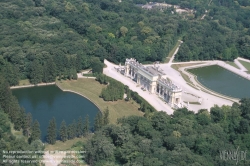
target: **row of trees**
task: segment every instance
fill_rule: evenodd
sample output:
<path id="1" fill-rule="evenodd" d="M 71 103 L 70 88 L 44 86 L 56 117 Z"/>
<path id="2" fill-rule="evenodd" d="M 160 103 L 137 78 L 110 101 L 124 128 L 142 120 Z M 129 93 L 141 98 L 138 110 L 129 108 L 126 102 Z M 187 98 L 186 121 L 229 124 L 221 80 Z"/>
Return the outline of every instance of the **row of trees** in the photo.
<path id="1" fill-rule="evenodd" d="M 82 136 L 86 136 L 88 135 L 90 131 L 90 127 L 89 116 L 87 115 L 83 121 L 81 117 L 80 116 L 77 122 L 75 120 L 70 124 L 68 126 L 64 120 L 62 121 L 58 132 L 56 124 L 56 119 L 54 118 L 49 121 L 49 125 L 47 129 L 47 139 L 46 139 L 49 144 L 55 144 L 55 143 L 58 138 L 62 141 L 64 142 L 67 140 L 73 139 L 77 137 L 81 138 Z"/>
<path id="2" fill-rule="evenodd" d="M 127 95 L 128 96 L 124 99 L 127 101 L 131 100 L 132 99 L 138 103 L 139 105 L 140 103 L 140 109 L 141 111 L 147 113 L 145 114 L 151 113 L 156 111 L 154 107 L 150 105 L 147 101 L 136 92 L 135 92 L 131 90 L 130 90 L 128 86 L 125 86 L 125 91 Z"/>
<path id="3" fill-rule="evenodd" d="M 84 122 L 80 116 L 77 122 L 75 120 L 70 124 L 68 126 L 64 120 L 62 121 L 58 132 L 56 124 L 56 119 L 54 118 L 49 121 L 49 125 L 47 129 L 47 139 L 46 139 L 49 144 L 55 144 L 55 143 L 58 138 L 62 141 L 64 142 L 68 140 L 73 139 L 77 137 L 79 138 L 88 136 L 91 131 L 91 128 L 89 120 L 89 116 L 87 115 L 84 120 Z M 97 113 L 94 123 L 94 131 L 97 131 L 104 126 L 108 124 L 109 124 L 109 110 L 107 107 L 103 113 L 103 114 L 100 112 Z"/>
<path id="4" fill-rule="evenodd" d="M 2 75 L 0 72 L 0 105 L 3 110 L 9 117 L 11 121 L 14 125 L 14 129 L 19 131 L 22 130 L 24 135 L 25 136 L 29 138 L 29 143 L 31 143 L 36 140 L 39 140 L 41 135 L 40 126 L 37 120 L 36 119 L 33 123 L 32 116 L 30 113 L 25 113 L 25 110 L 19 106 L 17 99 L 12 94 L 7 81 Z"/>
<path id="5" fill-rule="evenodd" d="M 4 154 L 5 156 L 8 151 L 44 151 L 44 146 L 40 139 L 41 132 L 40 130 L 38 121 L 36 119 L 33 123 L 31 114 L 26 114 L 24 110 L 19 106 L 16 98 L 12 94 L 9 88 L 8 82 L 7 82 L 0 72 L 0 155 L 2 159 L 6 161 L 6 164 L 1 161 L 1 165 L 10 165 L 12 159 L 3 158 Z M 34 160 L 39 161 L 42 157 L 43 153 L 38 153 L 37 158 L 33 159 L 29 158 L 23 158 L 21 159 L 28 162 L 24 163 L 20 163 L 19 165 L 37 165 L 39 164 L 36 162 L 29 164 L 30 160 Z M 25 137 L 19 135 L 18 138 L 14 135 L 11 129 L 11 124 L 14 124 L 14 129 L 20 131 L 22 130 Z M 31 155 L 23 153 L 22 155 Z M 28 137 L 28 142 L 27 140 Z"/>
<path id="6" fill-rule="evenodd" d="M 227 160 L 220 156 L 223 151 L 236 151 L 240 147 L 239 151 L 250 151 L 250 115 L 250 98 L 242 99 L 239 104 L 235 102 L 232 106 L 212 107 L 210 114 L 206 109 L 201 110 L 196 113 L 189 111 L 185 108 L 176 110 L 172 115 L 168 115 L 164 112 L 154 112 L 149 116 L 142 117 L 134 116 L 123 118 L 118 120 L 118 125 L 108 125 L 103 127 L 89 140 L 85 146 L 86 155 L 85 160 L 88 164 L 97 166 L 106 165 L 122 165 L 126 166 L 131 165 L 161 166 L 168 165 L 218 165 L 235 165 L 236 160 Z M 237 165 L 249 165 L 250 161 L 248 160 L 250 156 L 247 152 L 245 156 L 238 160 Z"/>
<path id="7" fill-rule="evenodd" d="M 130 90 L 128 86 L 124 86 L 121 82 L 114 80 L 114 79 L 103 74 L 97 74 L 96 76 L 96 80 L 100 82 L 102 84 L 106 84 L 107 86 L 107 87 L 103 89 L 100 95 L 105 101 L 111 101 L 122 100 L 124 97 L 124 93 L 126 93 L 127 97 L 126 96 L 125 100 L 128 101 L 132 99 L 139 104 L 140 104 L 140 110 L 143 112 L 148 113 L 156 111 L 151 105 L 136 92 Z"/>

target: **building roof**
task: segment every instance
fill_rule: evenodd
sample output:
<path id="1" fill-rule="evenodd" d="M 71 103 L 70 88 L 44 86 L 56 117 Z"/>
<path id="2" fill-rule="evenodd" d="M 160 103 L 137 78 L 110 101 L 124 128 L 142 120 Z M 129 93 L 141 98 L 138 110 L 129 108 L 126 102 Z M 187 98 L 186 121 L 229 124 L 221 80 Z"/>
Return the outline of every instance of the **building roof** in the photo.
<path id="1" fill-rule="evenodd" d="M 159 67 L 147 66 L 149 67 L 144 68 L 144 69 L 154 76 L 163 75 L 167 75 L 165 73 L 159 70 Z"/>

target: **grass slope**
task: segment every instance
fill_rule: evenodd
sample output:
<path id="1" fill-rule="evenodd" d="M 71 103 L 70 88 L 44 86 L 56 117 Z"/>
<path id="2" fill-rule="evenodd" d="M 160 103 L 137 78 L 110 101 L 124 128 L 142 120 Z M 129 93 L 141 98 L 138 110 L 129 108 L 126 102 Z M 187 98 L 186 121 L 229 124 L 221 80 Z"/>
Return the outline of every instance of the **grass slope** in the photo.
<path id="1" fill-rule="evenodd" d="M 121 100 L 113 102 L 107 102 L 105 101 L 101 98 L 99 96 L 102 90 L 102 89 L 107 86 L 101 84 L 93 79 L 87 79 L 81 78 L 75 81 L 65 81 L 59 82 L 58 80 L 57 85 L 61 88 L 65 90 L 69 90 L 77 92 L 85 96 L 95 103 L 103 112 L 108 106 L 110 113 L 110 123 L 116 123 L 117 119 L 126 116 L 134 115 L 141 116 L 144 114 L 142 112 L 138 111 L 139 106 L 136 102 L 132 101 L 127 102 L 123 100 Z"/>
<path id="2" fill-rule="evenodd" d="M 235 64 L 235 63 L 230 61 L 226 61 L 226 63 L 238 69 L 240 68 Z"/>
<path id="3" fill-rule="evenodd" d="M 239 61 L 248 71 L 249 74 L 250 72 L 250 63 L 245 61 L 239 60 Z"/>

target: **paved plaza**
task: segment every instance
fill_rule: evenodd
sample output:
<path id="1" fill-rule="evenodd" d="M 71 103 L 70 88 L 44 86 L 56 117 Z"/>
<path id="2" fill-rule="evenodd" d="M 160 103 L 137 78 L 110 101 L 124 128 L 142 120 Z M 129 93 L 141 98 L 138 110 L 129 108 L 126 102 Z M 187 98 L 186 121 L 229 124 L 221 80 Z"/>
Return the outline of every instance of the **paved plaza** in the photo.
<path id="1" fill-rule="evenodd" d="M 241 76 L 250 80 L 250 74 L 246 73 L 246 69 L 243 65 L 239 63 L 238 59 L 250 62 L 249 60 L 238 58 L 235 60 L 235 64 L 239 66 L 239 69 L 236 68 L 222 61 L 197 61 L 183 62 L 173 63 L 174 56 L 178 51 L 180 44 L 175 51 L 169 62 L 165 64 L 157 64 L 162 72 L 166 73 L 167 78 L 169 78 L 172 82 L 174 84 L 182 88 L 182 100 L 183 106 L 187 107 L 190 110 L 196 112 L 201 109 L 209 109 L 215 105 L 221 106 L 226 105 L 232 106 L 233 102 L 238 102 L 239 99 L 232 98 L 218 94 L 207 89 L 202 86 L 196 81 L 195 76 L 186 71 L 186 69 L 196 67 L 201 67 L 211 65 L 218 65 L 227 69 Z M 107 66 L 103 73 L 121 82 L 126 85 L 132 90 L 136 92 L 153 106 L 156 110 L 165 112 L 169 114 L 172 114 L 174 110 L 161 98 L 157 94 L 153 94 L 148 91 L 143 91 L 137 82 L 133 81 L 128 77 L 120 73 L 117 69 L 121 67 L 110 62 L 106 60 L 104 62 Z M 201 64 L 180 68 L 178 72 L 170 66 L 176 64 L 186 64 L 188 63 L 203 63 Z M 188 85 L 181 75 L 180 72 L 181 72 L 188 76 L 194 87 Z M 153 66 L 151 65 L 143 65 L 146 66 Z"/>

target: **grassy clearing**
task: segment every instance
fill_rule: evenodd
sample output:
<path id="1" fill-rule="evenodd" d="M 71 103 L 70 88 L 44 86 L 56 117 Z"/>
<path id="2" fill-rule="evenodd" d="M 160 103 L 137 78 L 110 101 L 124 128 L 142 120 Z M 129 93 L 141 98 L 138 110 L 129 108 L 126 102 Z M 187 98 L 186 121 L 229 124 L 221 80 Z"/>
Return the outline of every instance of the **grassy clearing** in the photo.
<path id="1" fill-rule="evenodd" d="M 249 73 L 250 71 L 250 63 L 245 61 L 239 60 L 239 61 L 248 71 Z"/>
<path id="2" fill-rule="evenodd" d="M 29 80 L 30 79 L 26 79 L 24 80 L 20 80 L 19 82 L 19 86 L 28 85 L 30 85 L 31 84 Z"/>
<path id="3" fill-rule="evenodd" d="M 235 64 L 235 63 L 230 61 L 226 61 L 226 63 L 238 69 L 240 68 Z"/>
<path id="4" fill-rule="evenodd" d="M 182 43 L 178 40 L 175 46 L 174 47 L 169 53 L 164 62 L 164 63 L 168 63 L 173 55 L 178 46 Z"/>
<path id="5" fill-rule="evenodd" d="M 14 129 L 14 125 L 12 122 L 10 125 L 11 129 L 11 133 L 18 138 L 25 138 L 22 132 L 22 130 L 18 131 Z"/>
<path id="6" fill-rule="evenodd" d="M 132 101 L 126 102 L 125 100 L 121 100 L 113 102 L 107 102 L 105 101 L 101 98 L 99 96 L 102 90 L 102 89 L 107 86 L 101 84 L 93 79 L 89 79 L 83 78 L 73 81 L 71 81 L 65 80 L 67 81 L 57 82 L 57 83 L 61 88 L 65 90 L 69 90 L 77 92 L 85 96 L 95 103 L 103 112 L 108 106 L 110 113 L 110 122 L 112 123 L 116 123 L 117 119 L 126 116 L 134 115 L 141 116 L 144 114 L 142 112 L 138 111 L 139 106 L 136 102 Z"/>
<path id="7" fill-rule="evenodd" d="M 60 141 L 56 141 L 56 143 L 54 145 L 48 144 L 45 145 L 45 150 L 48 151 L 52 151 L 57 150 L 62 151 L 66 150 L 71 149 L 72 146 L 79 141 L 84 142 L 86 142 L 91 136 L 87 138 L 83 137 L 84 138 L 75 138 L 71 140 L 68 140 L 64 142 Z"/>

